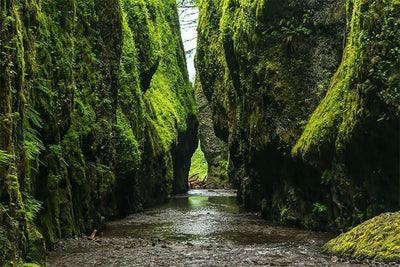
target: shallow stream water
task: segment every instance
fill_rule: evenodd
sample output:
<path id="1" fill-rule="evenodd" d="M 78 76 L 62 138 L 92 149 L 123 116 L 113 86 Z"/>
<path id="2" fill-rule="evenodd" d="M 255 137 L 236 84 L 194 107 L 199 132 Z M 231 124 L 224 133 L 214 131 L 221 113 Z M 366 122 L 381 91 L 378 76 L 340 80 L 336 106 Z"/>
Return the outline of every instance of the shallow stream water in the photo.
<path id="1" fill-rule="evenodd" d="M 122 220 L 110 222 L 105 232 L 98 235 L 95 241 L 80 239 L 61 240 L 56 245 L 56 250 L 48 254 L 48 266 L 255 266 L 269 265 L 278 266 L 351 266 L 351 263 L 328 257 L 320 253 L 320 247 L 331 238 L 332 234 L 301 230 L 294 228 L 279 226 L 261 219 L 259 215 L 247 212 L 240 209 L 237 203 L 234 191 L 218 190 L 191 190 L 185 195 L 176 196 L 166 204 L 129 216 Z"/>

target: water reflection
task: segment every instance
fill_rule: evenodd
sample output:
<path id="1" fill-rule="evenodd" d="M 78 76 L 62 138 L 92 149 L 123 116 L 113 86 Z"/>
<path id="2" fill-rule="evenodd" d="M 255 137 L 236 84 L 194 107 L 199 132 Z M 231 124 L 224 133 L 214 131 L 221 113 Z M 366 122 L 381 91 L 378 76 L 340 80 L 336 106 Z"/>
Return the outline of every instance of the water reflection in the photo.
<path id="1" fill-rule="evenodd" d="M 175 197 L 165 204 L 140 213 L 134 214 L 122 220 L 110 222 L 105 232 L 101 237 L 100 243 L 86 242 L 81 244 L 93 246 L 91 251 L 79 247 L 75 252 L 79 254 L 80 259 L 87 259 L 100 258 L 103 266 L 133 266 L 132 262 L 139 263 L 135 266 L 166 266 L 168 262 L 175 266 L 179 257 L 179 266 L 219 266 L 223 265 L 240 266 L 253 264 L 260 265 L 272 265 L 291 266 L 301 264 L 308 266 L 325 266 L 330 265 L 330 259 L 320 253 L 320 246 L 334 236 L 328 234 L 302 230 L 288 227 L 283 227 L 261 219 L 258 215 L 247 212 L 239 208 L 234 193 L 229 191 L 193 190 L 187 194 Z M 57 259 L 63 262 L 68 258 L 72 263 L 78 257 L 72 257 L 67 253 L 60 253 L 53 256 L 53 266 L 60 266 Z M 63 266 L 84 266 L 81 264 L 67 264 Z M 113 261 L 120 258 L 120 262 Z M 123 246 L 123 249 L 114 250 Z M 103 257 L 105 250 L 107 255 Z"/>
<path id="2" fill-rule="evenodd" d="M 191 210 L 200 210 L 206 208 L 208 203 L 207 203 L 209 199 L 208 197 L 188 197 L 188 209 Z"/>
<path id="3" fill-rule="evenodd" d="M 321 244 L 329 239 L 332 235 L 300 230 L 292 228 L 282 227 L 261 219 L 256 215 L 248 213 L 240 208 L 237 202 L 234 192 L 230 191 L 221 191 L 191 190 L 188 194 L 175 197 L 165 204 L 147 211 L 127 217 L 125 220 L 111 223 L 105 233 L 108 236 L 124 235 L 149 239 L 160 239 L 172 241 L 188 241 L 202 244 L 211 242 L 218 243 L 240 245 L 275 244 L 302 244 L 317 240 Z"/>

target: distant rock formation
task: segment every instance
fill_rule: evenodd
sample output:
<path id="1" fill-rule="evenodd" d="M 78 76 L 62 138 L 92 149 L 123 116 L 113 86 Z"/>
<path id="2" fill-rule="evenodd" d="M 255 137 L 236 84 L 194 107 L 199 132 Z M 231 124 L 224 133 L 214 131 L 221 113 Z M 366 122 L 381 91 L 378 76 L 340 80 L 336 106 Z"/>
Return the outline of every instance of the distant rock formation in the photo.
<path id="1" fill-rule="evenodd" d="M 208 101 L 204 94 L 200 83 L 196 80 L 195 87 L 195 93 L 198 106 L 199 134 L 201 149 L 204 154 L 208 164 L 208 173 L 207 188 L 231 188 L 232 185 L 228 179 L 227 170 L 228 172 L 228 148 L 226 143 L 225 143 L 215 135 L 212 117 L 212 112 L 209 106 Z"/>

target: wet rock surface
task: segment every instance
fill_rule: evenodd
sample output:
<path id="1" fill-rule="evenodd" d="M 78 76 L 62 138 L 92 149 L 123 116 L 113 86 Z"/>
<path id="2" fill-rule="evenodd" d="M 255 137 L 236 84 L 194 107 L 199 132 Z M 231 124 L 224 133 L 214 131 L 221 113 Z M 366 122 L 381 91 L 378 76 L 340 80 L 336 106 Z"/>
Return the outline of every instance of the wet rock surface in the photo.
<path id="1" fill-rule="evenodd" d="M 262 265 L 299 266 L 357 266 L 368 265 L 368 263 L 359 263 L 342 260 L 337 257 L 329 257 L 321 254 L 320 249 L 323 244 L 333 237 L 331 234 L 301 230 L 293 228 L 279 226 L 261 219 L 259 215 L 246 212 L 240 209 L 236 202 L 235 192 L 224 190 L 191 190 L 188 194 L 176 196 L 167 204 L 153 208 L 141 213 L 134 214 L 122 220 L 110 222 L 105 232 L 99 234 L 94 241 L 79 239 L 59 240 L 56 245 L 55 251 L 49 252 L 47 262 L 49 266 L 258 266 Z"/>

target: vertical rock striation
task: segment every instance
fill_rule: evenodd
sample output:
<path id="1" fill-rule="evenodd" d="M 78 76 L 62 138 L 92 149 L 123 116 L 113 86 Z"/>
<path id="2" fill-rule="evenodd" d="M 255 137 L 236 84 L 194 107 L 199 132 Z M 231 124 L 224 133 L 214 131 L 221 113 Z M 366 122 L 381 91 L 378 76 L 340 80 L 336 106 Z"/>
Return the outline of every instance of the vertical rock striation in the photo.
<path id="1" fill-rule="evenodd" d="M 101 227 L 105 219 L 124 215 L 166 200 L 171 193 L 186 190 L 190 158 L 197 145 L 197 123 L 194 92 L 188 78 L 175 0 L 129 0 L 117 1 L 79 0 L 31 1 L 1 0 L 0 37 L 0 215 L 0 265 L 18 265 L 24 261 L 44 263 L 44 236 L 50 246 L 55 238 L 72 236 Z M 38 212 L 41 201 L 43 208 Z"/>
<path id="2" fill-rule="evenodd" d="M 242 1 L 238 0 L 208 1 L 199 2 L 200 15 L 196 64 L 200 82 L 211 107 L 216 135 L 229 144 L 231 177 L 239 183 L 239 195 L 245 207 L 262 211 L 263 215 L 283 223 L 296 224 L 312 228 L 336 230 L 345 229 L 382 212 L 399 209 L 399 126 L 399 34 L 399 1 L 335 0 L 324 1 L 268 0 Z"/>

